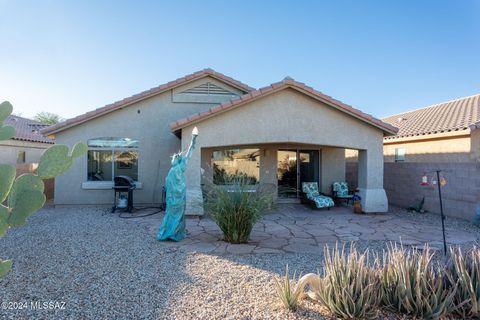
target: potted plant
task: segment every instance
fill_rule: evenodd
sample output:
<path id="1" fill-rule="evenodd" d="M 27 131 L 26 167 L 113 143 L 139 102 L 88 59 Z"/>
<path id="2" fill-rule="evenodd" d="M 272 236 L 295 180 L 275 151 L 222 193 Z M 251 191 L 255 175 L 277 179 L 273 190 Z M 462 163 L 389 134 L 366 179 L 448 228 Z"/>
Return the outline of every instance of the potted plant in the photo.
<path id="1" fill-rule="evenodd" d="M 358 194 L 355 194 L 353 197 L 354 209 L 354 213 L 359 214 L 361 214 L 362 213 L 361 198 Z"/>

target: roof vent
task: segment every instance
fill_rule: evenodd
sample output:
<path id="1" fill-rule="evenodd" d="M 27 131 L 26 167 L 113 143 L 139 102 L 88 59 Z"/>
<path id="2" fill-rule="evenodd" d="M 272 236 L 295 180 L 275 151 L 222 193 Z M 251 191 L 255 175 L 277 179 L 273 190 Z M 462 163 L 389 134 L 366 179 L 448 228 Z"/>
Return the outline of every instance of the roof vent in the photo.
<path id="1" fill-rule="evenodd" d="M 398 117 L 397 120 L 397 122 L 400 122 L 408 120 L 404 117 Z"/>
<path id="2" fill-rule="evenodd" d="M 183 94 L 188 94 L 207 95 L 223 95 L 234 96 L 235 94 L 210 82 L 208 82 L 193 88 L 191 88 L 181 92 Z"/>

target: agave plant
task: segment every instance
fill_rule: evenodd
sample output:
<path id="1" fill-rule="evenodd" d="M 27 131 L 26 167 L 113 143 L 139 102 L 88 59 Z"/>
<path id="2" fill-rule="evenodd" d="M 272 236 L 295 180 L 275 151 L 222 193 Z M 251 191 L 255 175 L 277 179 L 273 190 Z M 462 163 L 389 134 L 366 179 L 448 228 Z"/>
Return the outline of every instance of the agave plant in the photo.
<path id="1" fill-rule="evenodd" d="M 303 287 L 298 284 L 294 285 L 291 284 L 297 282 L 296 276 L 295 272 L 291 280 L 289 276 L 288 266 L 287 264 L 284 278 L 278 279 L 275 278 L 275 287 L 277 295 L 286 309 L 292 310 L 296 310 L 298 302 L 302 295 L 303 291 Z"/>
<path id="2" fill-rule="evenodd" d="M 383 265 L 380 269 L 380 275 L 382 302 L 384 306 L 392 310 L 400 312 L 410 316 L 425 319 L 437 319 L 446 315 L 455 309 L 454 299 L 456 291 L 456 284 L 449 286 L 446 285 L 446 277 L 439 266 L 434 266 L 432 260 L 434 253 L 426 244 L 421 252 L 417 249 L 406 250 L 403 246 L 398 246 L 395 244 L 388 247 L 383 256 Z"/>
<path id="3" fill-rule="evenodd" d="M 345 249 L 345 244 L 340 250 L 337 245 L 331 252 L 327 246 L 325 251 L 323 276 L 314 277 L 313 275 L 309 275 L 309 281 L 301 284 L 308 284 L 313 292 L 308 294 L 312 298 L 316 299 L 337 317 L 345 319 L 364 318 L 375 318 L 378 313 L 378 308 L 381 298 L 379 293 L 380 285 L 375 268 L 372 268 L 369 259 L 370 254 L 368 250 L 360 254 L 352 242 L 348 254 Z"/>
<path id="4" fill-rule="evenodd" d="M 449 268 L 447 270 L 447 274 L 449 278 L 448 284 L 456 286 L 455 303 L 457 307 L 454 312 L 463 318 L 474 317 L 480 317 L 480 248 L 474 246 L 465 256 L 460 248 L 450 248 L 450 253 L 451 259 Z"/>

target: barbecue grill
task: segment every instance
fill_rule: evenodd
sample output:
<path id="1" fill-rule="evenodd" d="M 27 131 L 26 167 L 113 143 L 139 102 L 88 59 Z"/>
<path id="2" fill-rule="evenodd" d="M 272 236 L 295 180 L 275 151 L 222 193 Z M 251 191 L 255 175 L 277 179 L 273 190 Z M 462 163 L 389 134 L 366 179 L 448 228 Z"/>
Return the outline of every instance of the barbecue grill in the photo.
<path id="1" fill-rule="evenodd" d="M 114 203 L 112 209 L 112 214 L 118 209 L 123 209 L 131 213 L 133 209 L 133 191 L 136 187 L 135 181 L 131 177 L 122 175 L 123 176 L 118 176 L 114 177 L 114 185 L 112 188 L 114 191 Z M 126 205 L 124 205 L 125 197 L 126 193 Z M 118 196 L 118 203 L 117 200 L 117 194 Z"/>

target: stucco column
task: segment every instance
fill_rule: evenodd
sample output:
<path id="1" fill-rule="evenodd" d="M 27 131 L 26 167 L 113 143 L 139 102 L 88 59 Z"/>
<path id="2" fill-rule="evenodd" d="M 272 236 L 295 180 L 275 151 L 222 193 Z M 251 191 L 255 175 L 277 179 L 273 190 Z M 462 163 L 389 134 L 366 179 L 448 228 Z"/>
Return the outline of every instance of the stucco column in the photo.
<path id="1" fill-rule="evenodd" d="M 185 173 L 187 190 L 186 191 L 186 206 L 185 215 L 204 215 L 203 204 L 203 200 L 201 184 L 201 152 L 202 148 L 201 143 L 201 132 L 197 140 L 197 144 L 187 165 Z M 191 138 L 191 128 L 182 130 L 182 150 L 186 150 L 190 144 Z"/>
<path id="2" fill-rule="evenodd" d="M 321 149 L 321 179 L 320 184 L 321 192 L 328 195 L 332 193 L 332 184 L 335 182 L 340 182 L 345 181 L 346 176 L 345 175 L 345 149 L 343 148 L 325 147 Z"/>
<path id="3" fill-rule="evenodd" d="M 276 146 L 267 145 L 260 147 L 260 183 L 266 185 L 264 184 L 269 184 L 274 192 L 273 197 L 274 201 L 276 201 L 278 197 L 277 188 L 278 188 L 277 175 L 277 152 L 278 148 Z"/>
<path id="4" fill-rule="evenodd" d="M 386 193 L 383 187 L 383 149 L 377 145 L 373 145 L 371 149 L 363 150 L 359 150 L 358 159 L 358 179 L 359 191 L 363 211 L 367 213 L 380 212 L 388 212 L 388 202 Z"/>
<path id="5" fill-rule="evenodd" d="M 470 152 L 472 160 L 475 162 L 480 162 L 480 125 L 477 126 L 471 126 L 471 152 Z"/>

